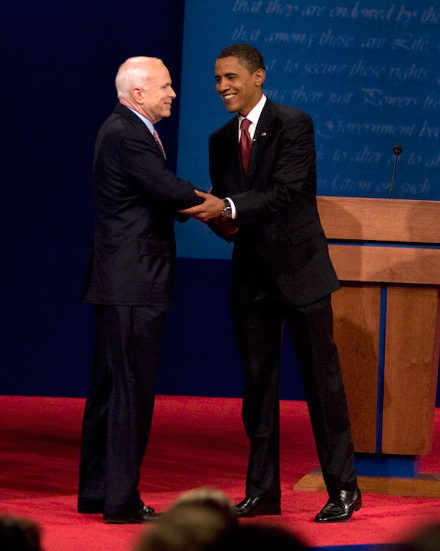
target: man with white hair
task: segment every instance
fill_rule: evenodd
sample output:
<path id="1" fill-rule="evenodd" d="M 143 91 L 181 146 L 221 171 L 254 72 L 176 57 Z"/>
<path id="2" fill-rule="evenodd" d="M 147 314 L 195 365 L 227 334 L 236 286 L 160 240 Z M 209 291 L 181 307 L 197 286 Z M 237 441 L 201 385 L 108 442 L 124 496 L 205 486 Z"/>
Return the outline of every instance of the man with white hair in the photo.
<path id="1" fill-rule="evenodd" d="M 82 513 L 102 513 L 107 523 L 148 523 L 158 517 L 153 508 L 144 505 L 139 492 L 140 469 L 147 443 L 152 419 L 159 355 L 167 311 L 170 305 L 174 274 L 175 254 L 174 220 L 179 209 L 200 203 L 190 182 L 179 178 L 168 168 L 163 146 L 153 125 L 171 114 L 172 101 L 176 97 L 168 70 L 160 59 L 147 57 L 128 58 L 120 67 L 115 80 L 119 102 L 98 133 L 93 168 L 95 234 L 93 257 L 86 287 L 85 301 L 96 305 L 96 331 L 92 386 L 86 401 L 82 435 L 78 511 Z"/>

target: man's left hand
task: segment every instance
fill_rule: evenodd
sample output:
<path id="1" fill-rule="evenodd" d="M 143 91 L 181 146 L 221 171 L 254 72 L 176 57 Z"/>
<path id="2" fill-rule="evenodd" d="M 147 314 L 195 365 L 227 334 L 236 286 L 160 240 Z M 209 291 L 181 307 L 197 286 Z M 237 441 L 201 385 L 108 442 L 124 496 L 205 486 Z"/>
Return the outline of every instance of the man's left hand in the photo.
<path id="1" fill-rule="evenodd" d="M 179 210 L 179 212 L 206 223 L 212 221 L 220 216 L 224 207 L 224 201 L 213 195 L 199 190 L 195 190 L 196 195 L 205 200 L 202 204 L 194 206 L 190 208 Z"/>

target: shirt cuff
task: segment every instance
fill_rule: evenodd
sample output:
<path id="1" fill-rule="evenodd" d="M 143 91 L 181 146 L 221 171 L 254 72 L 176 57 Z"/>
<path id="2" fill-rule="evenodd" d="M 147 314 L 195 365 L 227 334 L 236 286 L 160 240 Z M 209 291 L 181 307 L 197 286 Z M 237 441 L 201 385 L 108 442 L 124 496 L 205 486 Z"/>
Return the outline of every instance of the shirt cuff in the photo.
<path id="1" fill-rule="evenodd" d="M 232 219 L 236 219 L 237 215 L 237 211 L 234 203 L 231 198 L 227 197 L 225 199 L 226 202 L 227 200 L 231 208 L 231 217 Z"/>

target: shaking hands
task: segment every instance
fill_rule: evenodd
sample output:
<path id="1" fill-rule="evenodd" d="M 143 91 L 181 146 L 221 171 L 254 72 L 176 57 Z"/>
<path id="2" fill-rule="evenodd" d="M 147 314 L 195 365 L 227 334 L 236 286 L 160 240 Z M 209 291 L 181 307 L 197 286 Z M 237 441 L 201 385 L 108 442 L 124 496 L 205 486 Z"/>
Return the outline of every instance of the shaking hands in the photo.
<path id="1" fill-rule="evenodd" d="M 224 201 L 213 195 L 199 190 L 194 190 L 197 196 L 203 199 L 203 203 L 189 208 L 180 210 L 179 212 L 205 223 L 213 221 L 225 236 L 231 235 L 237 232 L 238 228 L 232 224 L 229 220 L 221 215 L 224 207 Z"/>

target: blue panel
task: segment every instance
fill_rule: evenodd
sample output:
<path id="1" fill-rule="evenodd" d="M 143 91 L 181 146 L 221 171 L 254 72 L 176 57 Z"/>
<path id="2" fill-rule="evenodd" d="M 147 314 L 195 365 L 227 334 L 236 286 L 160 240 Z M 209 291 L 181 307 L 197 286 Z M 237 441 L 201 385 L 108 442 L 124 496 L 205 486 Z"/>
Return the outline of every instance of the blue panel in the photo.
<path id="1" fill-rule="evenodd" d="M 344 545 L 330 546 L 312 547 L 317 551 L 398 551 L 402 551 L 402 543 L 388 543 L 386 544 L 372 544 Z"/>
<path id="2" fill-rule="evenodd" d="M 337 0 L 329 0 L 318 5 L 287 0 L 265 1 L 241 0 L 186 0 L 182 79 L 182 94 L 178 162 L 179 170 L 203 189 L 209 189 L 207 150 L 209 135 L 231 118 L 215 90 L 214 62 L 222 48 L 234 42 L 248 42 L 261 50 L 265 59 L 267 73 L 264 89 L 269 99 L 300 108 L 311 115 L 315 124 L 319 194 L 337 196 L 388 197 L 394 165 L 393 147 L 398 142 L 404 149 L 398 158 L 393 198 L 439 200 L 440 134 L 438 79 L 437 68 L 440 64 L 440 18 L 432 0 L 407 0 L 404 4 L 391 2 L 385 7 L 383 0 L 370 0 L 367 4 L 356 2 L 342 4 Z M 229 258 L 229 250 L 221 241 L 204 233 L 200 225 L 190 224 L 179 228 L 182 256 Z M 200 246 L 195 248 L 194 241 L 200 241 Z"/>
<path id="3" fill-rule="evenodd" d="M 386 316 L 387 294 L 387 290 L 386 286 L 382 286 L 381 291 L 380 325 L 379 332 L 379 354 L 378 377 L 377 402 L 376 434 L 376 453 L 380 453 L 382 448 L 382 436 L 383 414 L 384 387 L 385 375 L 385 355 L 386 345 L 385 341 L 386 327 Z"/>
<path id="4" fill-rule="evenodd" d="M 355 453 L 355 465 L 356 471 L 359 476 L 393 477 L 414 478 L 420 474 L 420 458 L 417 456 L 393 455 L 369 454 L 365 454 Z"/>

